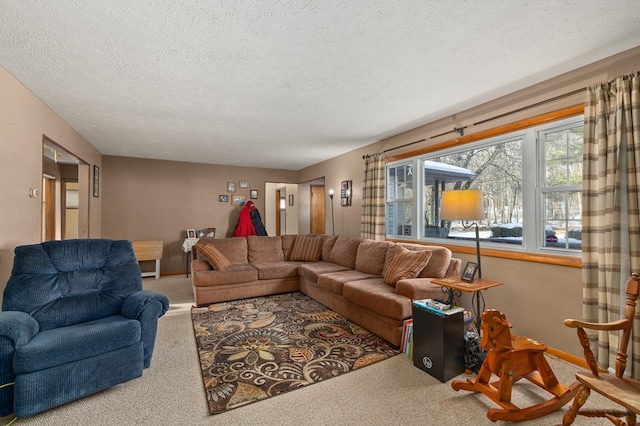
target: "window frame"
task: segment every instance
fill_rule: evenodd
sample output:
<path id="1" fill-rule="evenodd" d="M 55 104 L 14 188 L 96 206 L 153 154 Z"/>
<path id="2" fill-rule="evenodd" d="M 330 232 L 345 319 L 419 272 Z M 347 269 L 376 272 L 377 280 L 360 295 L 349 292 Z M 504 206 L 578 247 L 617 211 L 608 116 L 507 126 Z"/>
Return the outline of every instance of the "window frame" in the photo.
<path id="1" fill-rule="evenodd" d="M 412 227 L 410 236 L 386 234 L 386 239 L 413 241 L 429 244 L 450 245 L 475 247 L 475 241 L 456 240 L 418 235 L 425 225 L 425 217 L 417 212 L 425 212 L 424 181 L 424 173 L 416 173 L 415 170 L 422 170 L 424 160 L 429 160 L 454 153 L 495 145 L 522 137 L 523 173 L 523 236 L 522 245 L 506 245 L 501 243 L 482 241 L 482 247 L 501 251 L 569 257 L 574 258 L 581 256 L 581 250 L 564 248 L 544 247 L 543 202 L 543 193 L 552 191 L 547 188 L 541 188 L 544 182 L 546 162 L 544 155 L 544 148 L 539 140 L 539 135 L 543 132 L 549 132 L 555 129 L 563 130 L 584 124 L 583 107 L 579 112 L 554 119 L 514 128 L 508 131 L 496 132 L 491 136 L 476 138 L 460 143 L 447 143 L 429 150 L 422 150 L 412 155 L 406 155 L 396 159 L 390 158 L 386 165 L 387 168 L 411 163 L 414 170 L 413 178 L 414 190 L 414 205 L 412 211 Z M 581 191 L 581 185 L 570 185 L 567 189 Z M 553 193 L 560 189 L 555 187 Z"/>

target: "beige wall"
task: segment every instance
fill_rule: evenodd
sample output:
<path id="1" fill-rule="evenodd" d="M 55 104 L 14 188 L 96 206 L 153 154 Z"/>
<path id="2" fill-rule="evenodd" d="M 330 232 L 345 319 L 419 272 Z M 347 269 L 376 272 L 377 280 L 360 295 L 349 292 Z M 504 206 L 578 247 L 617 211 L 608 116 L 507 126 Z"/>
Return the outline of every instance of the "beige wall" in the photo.
<path id="1" fill-rule="evenodd" d="M 96 150 L 65 122 L 4 69 L 0 66 L 0 146 L 2 150 L 0 157 L 0 193 L 2 201 L 0 207 L 0 294 L 4 289 L 12 268 L 14 248 L 19 245 L 37 243 L 41 241 L 41 184 L 43 164 L 43 134 L 89 164 L 101 164 L 102 155 Z M 101 237 L 101 198 L 94 198 L 87 195 L 89 202 L 88 236 Z M 29 197 L 30 188 L 38 189 L 40 196 L 33 198 Z"/>
<path id="2" fill-rule="evenodd" d="M 14 246 L 40 241 L 40 199 L 28 198 L 29 187 L 41 190 L 42 156 L 42 138 L 44 134 L 89 164 L 101 165 L 102 185 L 101 198 L 90 197 L 90 237 L 140 239 L 162 239 L 165 243 L 165 258 L 162 265 L 163 273 L 184 270 L 184 256 L 180 250 L 185 228 L 214 226 L 218 229 L 218 237 L 231 234 L 240 208 L 217 202 L 217 195 L 226 193 L 226 181 L 249 180 L 252 188 L 261 191 L 256 204 L 264 216 L 264 182 L 306 182 L 324 177 L 326 189 L 336 190 L 334 205 L 336 234 L 359 235 L 362 186 L 362 156 L 425 138 L 427 142 L 392 152 L 393 154 L 446 141 L 450 136 L 429 139 L 434 135 L 449 131 L 455 126 L 469 126 L 466 135 L 581 102 L 584 95 L 576 95 L 480 125 L 471 124 L 638 69 L 640 62 L 640 47 L 472 109 L 460 108 L 449 117 L 296 172 L 126 158 L 102 156 L 60 118 L 4 70 L 0 67 L 0 143 L 4 150 L 0 160 L 0 192 L 3 201 L 0 205 L 0 284 L 3 288 L 10 273 Z M 483 256 L 484 277 L 505 281 L 504 285 L 485 292 L 487 307 L 503 310 L 514 327 L 514 332 L 540 340 L 551 346 L 577 355 L 581 354 L 575 335 L 561 324 L 565 317 L 581 317 L 581 269 Z M 339 206 L 339 187 L 342 180 L 353 180 L 353 205 L 348 207 Z M 331 204 L 326 202 L 326 230 L 331 231 Z M 301 233 L 307 221 L 299 210 Z M 465 261 L 474 259 L 470 255 L 455 253 Z M 469 307 L 469 300 L 465 295 L 464 304 Z"/>
<path id="3" fill-rule="evenodd" d="M 640 46 L 626 52 L 474 108 L 466 110 L 462 108 L 453 115 L 332 159 L 301 170 L 299 178 L 302 182 L 325 176 L 326 189 L 334 188 L 337 193 L 335 203 L 335 220 L 336 234 L 358 235 L 360 231 L 360 213 L 362 190 L 363 155 L 376 153 L 423 139 L 424 142 L 388 152 L 387 156 L 403 153 L 449 141 L 453 138 L 452 134 L 431 139 L 432 136 L 451 131 L 455 127 L 468 126 L 464 135 L 468 135 L 562 108 L 582 103 L 585 96 L 581 93 L 495 120 L 485 124 L 472 125 L 481 121 L 562 95 L 640 68 Z M 487 308 L 495 308 L 504 312 L 513 326 L 514 333 L 537 339 L 552 347 L 580 356 L 582 352 L 574 331 L 563 326 L 563 320 L 569 317 L 582 318 L 582 304 L 581 269 L 483 256 L 483 277 L 503 281 L 503 286 L 487 290 L 484 294 Z M 353 179 L 353 206 L 342 208 L 339 204 L 339 187 L 341 180 Z M 455 253 L 465 261 L 473 261 L 474 255 Z M 470 296 L 464 294 L 463 303 L 467 308 L 471 306 Z M 327 231 L 331 231 L 330 210 L 327 210 Z"/>
<path id="4" fill-rule="evenodd" d="M 227 182 L 236 182 L 236 194 L 244 194 L 249 201 L 249 189 L 257 189 L 260 198 L 253 200 L 265 220 L 265 182 L 297 183 L 298 172 L 291 171 L 141 159 L 111 156 L 103 156 L 103 187 L 102 234 L 106 238 L 137 240 L 164 240 L 164 251 L 161 266 L 161 274 L 185 272 L 185 256 L 181 249 L 187 228 L 201 229 L 207 227 L 216 227 L 217 238 L 231 236 L 236 225 L 241 207 L 226 203 L 218 202 L 218 195 L 227 194 Z M 240 180 L 250 182 L 250 188 L 241 189 L 238 184 Z"/>

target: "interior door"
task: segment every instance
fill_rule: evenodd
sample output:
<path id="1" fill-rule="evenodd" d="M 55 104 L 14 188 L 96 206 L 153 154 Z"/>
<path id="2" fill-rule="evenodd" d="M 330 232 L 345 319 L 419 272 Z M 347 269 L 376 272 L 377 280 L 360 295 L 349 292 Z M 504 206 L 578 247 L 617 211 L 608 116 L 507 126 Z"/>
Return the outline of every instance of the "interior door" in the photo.
<path id="1" fill-rule="evenodd" d="M 280 201 L 283 197 L 281 189 L 276 189 L 275 194 L 275 218 L 276 236 L 280 236 L 282 228 L 281 203 Z"/>
<path id="2" fill-rule="evenodd" d="M 55 239 L 56 231 L 55 223 L 56 225 L 55 210 L 56 206 L 55 189 L 55 178 L 51 178 L 46 176 L 43 179 L 43 189 L 42 204 L 43 202 L 42 210 L 43 214 L 42 233 L 42 241 L 50 241 Z"/>
<path id="3" fill-rule="evenodd" d="M 311 198 L 310 203 L 310 232 L 314 233 L 325 234 L 325 186 L 313 185 L 312 184 L 310 194 Z"/>

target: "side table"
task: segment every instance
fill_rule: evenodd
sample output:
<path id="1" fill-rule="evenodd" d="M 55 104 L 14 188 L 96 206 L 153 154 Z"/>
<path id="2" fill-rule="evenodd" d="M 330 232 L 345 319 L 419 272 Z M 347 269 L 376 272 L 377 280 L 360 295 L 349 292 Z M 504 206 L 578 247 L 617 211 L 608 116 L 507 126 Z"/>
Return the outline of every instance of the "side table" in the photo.
<path id="1" fill-rule="evenodd" d="M 471 282 L 464 281 L 459 278 L 443 278 L 432 280 L 432 283 L 442 286 L 448 293 L 449 297 L 448 302 L 453 305 L 454 295 L 460 295 L 464 292 L 472 292 L 472 306 L 475 323 L 479 334 L 481 332 L 481 315 L 484 308 L 484 299 L 480 291 L 484 290 L 504 284 L 503 282 L 494 280 L 479 278 Z M 480 305 L 482 299 L 482 308 Z"/>
<path id="2" fill-rule="evenodd" d="M 414 302 L 412 306 L 413 324 L 413 359 L 414 365 L 442 382 L 446 381 L 464 372 L 464 353 L 465 349 L 463 337 L 464 325 L 463 311 L 448 315 L 439 315 Z"/>
<path id="3" fill-rule="evenodd" d="M 186 238 L 183 242 L 182 246 L 182 250 L 186 255 L 186 275 L 188 278 L 190 270 L 191 255 L 193 246 L 198 242 L 199 238 Z"/>

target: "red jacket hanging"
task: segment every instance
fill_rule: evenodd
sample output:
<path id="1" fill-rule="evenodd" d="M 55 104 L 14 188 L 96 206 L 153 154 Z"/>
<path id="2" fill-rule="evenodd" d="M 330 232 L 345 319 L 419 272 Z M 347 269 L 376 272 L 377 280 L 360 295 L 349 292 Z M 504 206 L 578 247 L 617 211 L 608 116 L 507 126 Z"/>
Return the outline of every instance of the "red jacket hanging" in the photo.
<path id="1" fill-rule="evenodd" d="M 256 231 L 254 226 L 251 220 L 251 207 L 254 203 L 249 201 L 246 206 L 240 211 L 239 219 L 233 234 L 234 237 L 244 237 L 252 235 L 256 235 Z"/>

